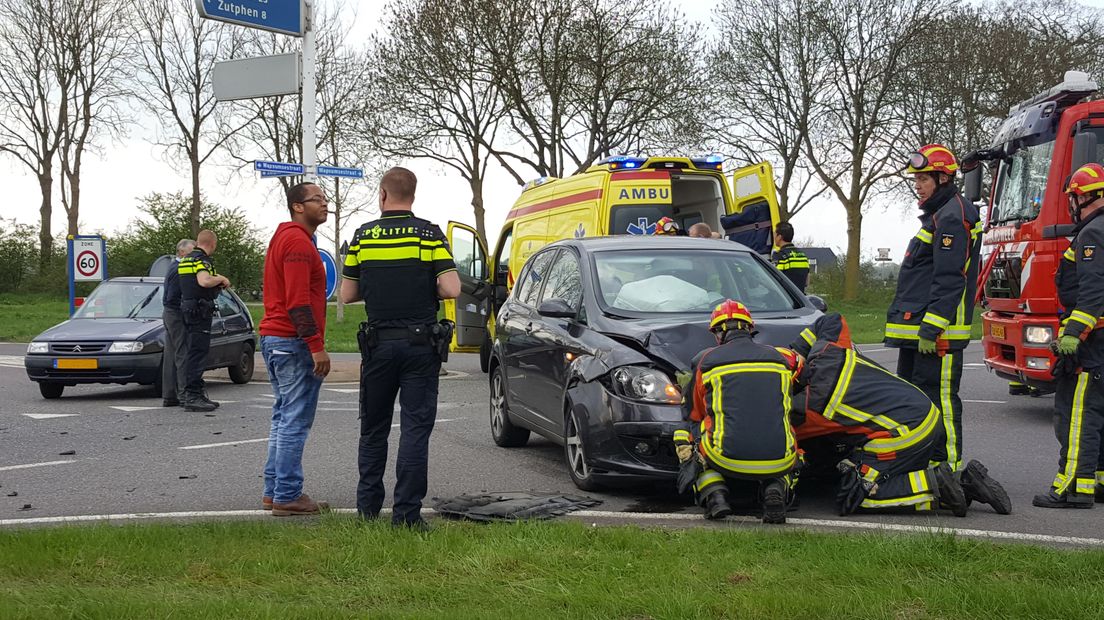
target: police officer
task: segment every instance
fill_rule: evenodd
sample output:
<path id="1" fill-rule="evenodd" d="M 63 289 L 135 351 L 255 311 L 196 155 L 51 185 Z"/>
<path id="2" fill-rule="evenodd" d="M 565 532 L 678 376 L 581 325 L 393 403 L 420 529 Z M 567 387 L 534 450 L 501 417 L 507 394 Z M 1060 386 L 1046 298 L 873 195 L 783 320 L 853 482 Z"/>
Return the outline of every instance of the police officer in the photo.
<path id="1" fill-rule="evenodd" d="M 438 300 L 458 297 L 460 282 L 447 242 L 438 225 L 412 215 L 417 179 L 410 170 L 394 166 L 380 180 L 379 201 L 381 217 L 360 227 L 349 243 L 342 272 L 341 297 L 346 303 L 363 299 L 368 319 L 357 334 L 361 352 L 360 399 L 359 482 L 357 490 L 358 514 L 367 519 L 378 517 L 385 495 L 383 483 L 394 404 L 397 394 L 401 409 L 401 433 L 397 458 L 392 524 L 424 530 L 429 527 L 421 516 L 422 501 L 427 491 L 429 437 L 435 422 L 440 368 L 451 338 L 450 323 L 437 323 Z"/>
<path id="2" fill-rule="evenodd" d="M 177 407 L 185 400 L 184 395 L 186 348 L 184 343 L 185 331 L 181 308 L 181 293 L 179 281 L 179 262 L 194 250 L 195 242 L 190 239 L 181 239 L 176 246 L 176 256 L 165 278 L 163 286 L 163 323 L 165 331 L 165 342 L 162 359 L 162 387 L 163 407 Z"/>
<path id="3" fill-rule="evenodd" d="M 804 293 L 806 290 L 810 266 L 807 256 L 793 244 L 794 228 L 789 222 L 781 222 L 774 228 L 774 244 L 778 249 L 772 253 L 772 261 L 780 271 Z"/>
<path id="4" fill-rule="evenodd" d="M 910 241 L 899 273 L 895 297 L 887 312 L 885 338 L 886 346 L 900 348 L 897 375 L 920 388 L 941 409 L 943 436 L 932 459 L 937 462 L 947 462 L 956 473 L 962 467 L 962 404 L 958 394 L 963 364 L 963 351 L 969 342 L 981 244 L 981 223 L 976 207 L 960 195 L 953 178 L 959 166 L 952 152 L 942 145 L 932 144 L 923 147 L 909 157 L 907 172 L 914 175 L 914 186 L 920 201 L 920 229 Z"/>
<path id="5" fill-rule="evenodd" d="M 1054 371 L 1057 381 L 1055 397 L 1055 433 L 1060 445 L 1059 470 L 1048 492 L 1034 497 L 1032 505 L 1045 508 L 1092 508 L 1095 494 L 1098 501 L 1104 501 L 1104 455 L 1101 442 L 1104 431 L 1104 333 L 1099 329 L 1104 315 L 1104 260 L 1097 256 L 1104 246 L 1104 167 L 1093 162 L 1076 170 L 1067 185 L 1071 218 L 1076 225 L 1074 238 L 1060 263 L 1056 279 L 1060 304 L 1064 309 L 1061 332 L 1055 348 L 1059 358 Z"/>
<path id="6" fill-rule="evenodd" d="M 219 405 L 207 397 L 203 377 L 210 346 L 210 333 L 215 302 L 219 289 L 231 286 L 229 279 L 216 273 L 211 257 L 217 246 L 217 237 L 213 231 L 204 229 L 197 236 L 194 250 L 182 259 L 178 265 L 182 313 L 185 330 L 185 345 L 186 351 L 184 400 L 183 404 L 185 411 L 212 411 Z"/>
<path id="7" fill-rule="evenodd" d="M 689 428 L 676 430 L 673 437 L 679 460 L 684 464 L 698 462 L 702 465 L 693 483 L 696 498 L 704 509 L 706 519 L 721 519 L 732 512 L 728 500 L 731 487 L 739 480 L 758 482 L 757 499 L 761 500 L 764 523 L 784 523 L 793 470 L 798 461 L 797 447 L 789 419 L 791 379 L 798 366 L 798 358 L 792 351 L 760 344 L 753 341 L 753 321 L 747 308 L 740 302 L 725 299 L 712 313 L 710 327 L 720 345 L 704 352 L 695 359 L 692 393 L 684 397 L 690 399 Z M 689 477 L 680 472 L 683 486 Z"/>

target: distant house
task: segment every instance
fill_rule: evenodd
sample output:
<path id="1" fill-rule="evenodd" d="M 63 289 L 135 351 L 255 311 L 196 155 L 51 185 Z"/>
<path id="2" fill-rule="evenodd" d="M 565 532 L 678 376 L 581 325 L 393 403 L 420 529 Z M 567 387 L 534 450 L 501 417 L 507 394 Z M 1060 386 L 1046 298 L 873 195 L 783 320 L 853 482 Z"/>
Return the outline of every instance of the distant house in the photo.
<path id="1" fill-rule="evenodd" d="M 811 273 L 818 273 L 818 267 L 826 269 L 831 269 L 837 267 L 839 263 L 838 258 L 832 249 L 828 248 L 820 248 L 810 247 L 808 248 L 800 248 L 806 255 L 809 261 Z"/>

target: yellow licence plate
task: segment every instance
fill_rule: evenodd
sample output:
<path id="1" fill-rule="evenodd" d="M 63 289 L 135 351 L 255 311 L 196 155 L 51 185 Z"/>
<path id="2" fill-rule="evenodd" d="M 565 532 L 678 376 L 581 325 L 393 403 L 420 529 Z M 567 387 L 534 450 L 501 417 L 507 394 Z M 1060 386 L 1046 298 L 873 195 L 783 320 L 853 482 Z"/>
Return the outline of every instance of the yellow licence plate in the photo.
<path id="1" fill-rule="evenodd" d="M 94 359 L 56 359 L 54 366 L 57 369 L 78 369 L 82 370 L 93 369 L 98 369 L 98 360 L 93 358 Z"/>
<path id="2" fill-rule="evenodd" d="M 993 337 L 999 339 L 1005 339 L 1005 326 L 1001 325 L 992 324 L 990 327 L 990 332 Z"/>

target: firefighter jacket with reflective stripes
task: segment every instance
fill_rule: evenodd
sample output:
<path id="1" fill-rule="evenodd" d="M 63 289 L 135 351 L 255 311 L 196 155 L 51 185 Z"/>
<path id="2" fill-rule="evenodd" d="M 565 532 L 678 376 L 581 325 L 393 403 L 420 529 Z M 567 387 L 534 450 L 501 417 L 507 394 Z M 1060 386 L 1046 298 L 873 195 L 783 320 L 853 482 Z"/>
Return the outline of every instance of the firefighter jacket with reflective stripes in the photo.
<path id="1" fill-rule="evenodd" d="M 806 288 L 810 269 L 810 264 L 806 255 L 792 244 L 786 244 L 773 254 L 772 261 L 781 272 L 804 293 Z"/>
<path id="2" fill-rule="evenodd" d="M 1056 278 L 1059 300 L 1063 307 L 1061 335 L 1072 335 L 1086 342 L 1078 350 L 1078 358 L 1082 368 L 1093 369 L 1104 367 L 1104 337 L 1098 328 L 1104 324 L 1104 260 L 1096 254 L 1104 250 L 1104 209 L 1098 209 L 1076 226 L 1074 239 L 1060 262 Z"/>
<path id="3" fill-rule="evenodd" d="M 941 346 L 954 350 L 964 349 L 969 342 L 980 258 L 982 224 L 976 207 L 960 195 L 951 183 L 939 189 L 923 206 L 924 212 L 920 217 L 921 228 L 910 241 L 899 272 L 895 297 L 887 313 L 885 341 L 888 346 L 916 348 L 919 338 L 940 341 Z"/>
<path id="4" fill-rule="evenodd" d="M 410 211 L 387 211 L 384 216 L 360 226 L 348 246 L 342 269 L 342 277 L 357 281 L 360 296 L 364 301 L 368 322 L 377 327 L 403 327 L 436 323 L 438 310 L 437 277 L 456 268 L 447 241 L 440 228 L 431 222 L 414 216 Z"/>
<path id="5" fill-rule="evenodd" d="M 793 376 L 798 367 L 797 358 L 789 351 L 755 343 L 748 332 L 739 331 L 729 333 L 727 342 L 703 353 L 694 378 L 692 409 L 689 418 L 695 424 L 694 433 L 699 439 L 699 451 L 721 471 L 743 477 L 776 477 L 788 473 L 796 463 L 797 447 L 788 415 Z"/>
<path id="6" fill-rule="evenodd" d="M 797 377 L 797 384 L 805 388 L 806 412 L 820 415 L 806 415 L 806 423 L 796 427 L 799 441 L 813 437 L 836 433 L 862 434 L 871 439 L 863 448 L 887 459 L 893 458 L 897 451 L 916 445 L 936 430 L 941 418 L 939 410 L 920 389 L 883 368 L 854 349 L 845 320 L 837 312 L 820 317 L 812 328 L 806 329 L 792 346 L 793 350 L 807 358 Z"/>
<path id="7" fill-rule="evenodd" d="M 199 284 L 197 276 L 199 272 L 206 271 L 212 276 L 217 276 L 211 257 L 203 250 L 197 247 L 194 251 L 182 258 L 177 265 L 181 302 L 192 300 L 204 300 L 213 301 L 217 296 L 220 289 L 216 287 L 205 288 Z"/>

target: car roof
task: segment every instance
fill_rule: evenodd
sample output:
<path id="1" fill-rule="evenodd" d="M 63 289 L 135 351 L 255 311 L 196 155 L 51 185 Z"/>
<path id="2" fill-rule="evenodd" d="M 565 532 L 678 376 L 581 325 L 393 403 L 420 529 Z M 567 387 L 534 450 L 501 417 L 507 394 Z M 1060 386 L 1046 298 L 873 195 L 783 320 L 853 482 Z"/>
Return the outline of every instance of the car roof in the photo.
<path id="1" fill-rule="evenodd" d="M 112 282 L 131 283 L 152 283 L 159 284 L 163 283 L 164 279 L 163 277 L 142 276 L 138 277 L 129 276 L 125 277 L 113 277 L 108 280 Z"/>
<path id="2" fill-rule="evenodd" d="M 661 247 L 665 249 L 675 249 L 735 251 L 753 253 L 751 249 L 742 244 L 722 239 L 709 239 L 679 236 L 631 235 L 616 235 L 608 236 L 561 240 L 549 245 L 564 246 L 571 246 L 587 252 L 596 252 L 614 250 L 653 249 Z"/>

